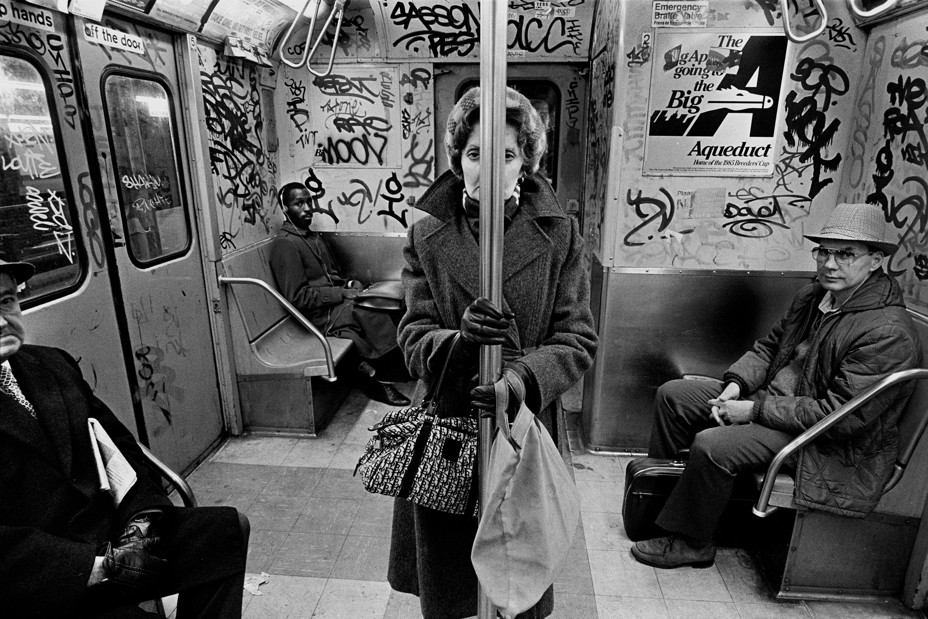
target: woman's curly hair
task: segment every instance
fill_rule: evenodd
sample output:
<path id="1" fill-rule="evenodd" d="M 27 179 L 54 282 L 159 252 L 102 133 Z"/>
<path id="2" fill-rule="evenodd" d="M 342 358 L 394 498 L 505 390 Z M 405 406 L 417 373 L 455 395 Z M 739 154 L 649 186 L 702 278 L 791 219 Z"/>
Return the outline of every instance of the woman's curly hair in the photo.
<path id="1" fill-rule="evenodd" d="M 508 86 L 506 92 L 506 123 L 513 126 L 517 133 L 517 143 L 521 151 L 524 162 L 522 172 L 527 176 L 535 173 L 547 148 L 546 128 L 538 113 L 526 97 Z M 479 120 L 480 104 L 480 87 L 474 87 L 467 91 L 455 105 L 448 117 L 445 138 L 445 144 L 450 168 L 458 177 L 462 177 L 461 164 L 462 151 L 475 125 Z"/>

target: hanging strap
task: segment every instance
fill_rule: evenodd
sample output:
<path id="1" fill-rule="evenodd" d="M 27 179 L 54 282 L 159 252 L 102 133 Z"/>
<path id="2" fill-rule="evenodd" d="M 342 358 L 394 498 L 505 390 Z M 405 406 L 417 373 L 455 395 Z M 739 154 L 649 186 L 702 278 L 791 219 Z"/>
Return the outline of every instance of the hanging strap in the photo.
<path id="1" fill-rule="evenodd" d="M 494 385 L 496 400 L 496 426 L 500 433 L 511 445 L 516 451 L 520 451 L 521 447 L 512 437 L 507 411 L 509 400 L 509 384 L 506 376 L 515 377 L 514 379 L 521 383 L 521 378 L 510 370 L 504 370 L 503 375 Z M 521 406 L 522 400 L 519 401 Z M 524 386 L 522 390 L 524 393 Z"/>
<path id="2" fill-rule="evenodd" d="M 438 376 L 438 379 L 430 385 L 429 389 L 423 399 L 423 407 L 432 402 L 439 394 L 454 350 L 457 345 L 460 338 L 460 332 L 457 332 L 454 336 L 450 345 Z"/>

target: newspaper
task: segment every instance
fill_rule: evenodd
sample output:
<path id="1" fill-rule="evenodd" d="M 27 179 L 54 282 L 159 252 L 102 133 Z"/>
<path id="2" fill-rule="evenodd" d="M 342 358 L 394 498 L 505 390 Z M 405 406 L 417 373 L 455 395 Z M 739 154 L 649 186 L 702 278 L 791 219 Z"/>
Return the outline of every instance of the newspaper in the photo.
<path id="1" fill-rule="evenodd" d="M 109 492 L 117 507 L 122 500 L 137 481 L 137 476 L 133 468 L 116 446 L 99 421 L 91 417 L 88 421 L 91 442 L 100 482 L 100 489 Z"/>

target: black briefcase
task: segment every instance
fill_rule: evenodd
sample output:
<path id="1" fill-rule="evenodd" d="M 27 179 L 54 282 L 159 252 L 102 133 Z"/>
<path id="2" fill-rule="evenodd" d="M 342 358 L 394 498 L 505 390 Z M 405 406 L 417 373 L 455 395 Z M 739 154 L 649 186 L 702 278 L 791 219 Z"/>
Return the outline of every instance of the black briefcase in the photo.
<path id="1" fill-rule="evenodd" d="M 625 487 L 623 506 L 623 517 L 626 534 L 631 541 L 638 541 L 666 535 L 654 522 L 686 466 L 686 462 L 666 459 L 644 457 L 632 460 L 626 468 Z"/>
<path id="2" fill-rule="evenodd" d="M 654 524 L 686 466 L 686 461 L 645 457 L 632 460 L 626 467 L 625 490 L 623 505 L 623 517 L 626 534 L 631 541 L 640 541 L 668 534 Z M 759 493 L 750 474 L 738 476 L 732 494 L 716 530 L 716 543 L 725 546 L 742 546 L 749 537 L 754 521 L 750 511 Z M 688 449 L 681 452 L 682 459 L 688 456 Z"/>

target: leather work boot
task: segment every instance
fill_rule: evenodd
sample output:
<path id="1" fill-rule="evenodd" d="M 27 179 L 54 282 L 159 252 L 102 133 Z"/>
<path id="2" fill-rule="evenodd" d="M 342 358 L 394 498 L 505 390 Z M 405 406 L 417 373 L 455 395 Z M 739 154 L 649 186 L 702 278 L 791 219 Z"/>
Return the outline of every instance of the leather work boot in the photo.
<path id="1" fill-rule="evenodd" d="M 688 566 L 703 568 L 712 566 L 716 555 L 716 548 L 714 544 L 710 543 L 701 548 L 694 547 L 681 537 L 671 535 L 637 542 L 631 549 L 632 554 L 639 562 L 654 567 L 667 569 Z"/>

